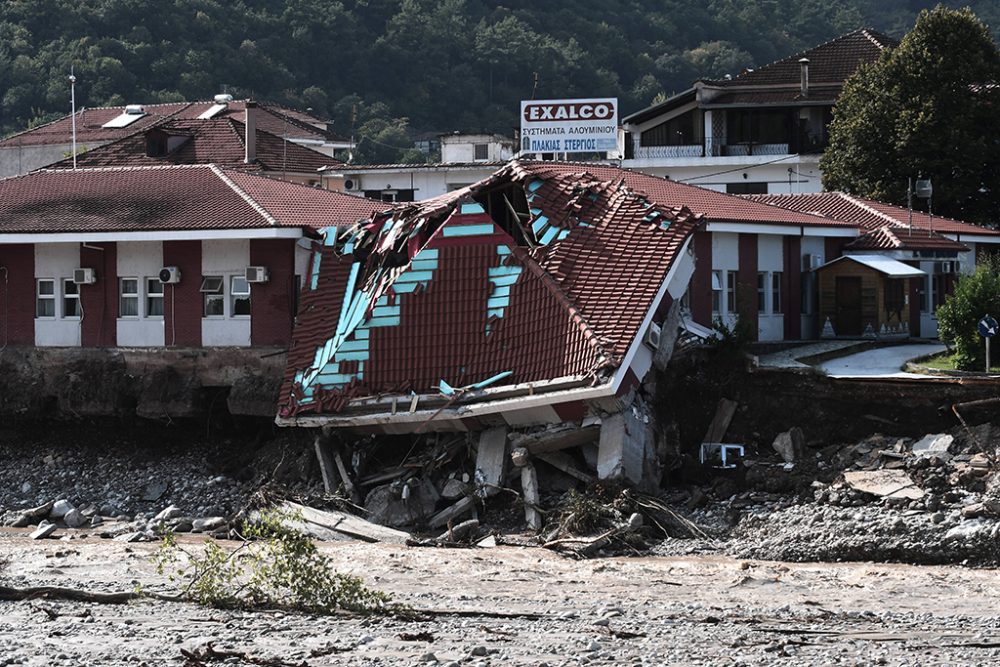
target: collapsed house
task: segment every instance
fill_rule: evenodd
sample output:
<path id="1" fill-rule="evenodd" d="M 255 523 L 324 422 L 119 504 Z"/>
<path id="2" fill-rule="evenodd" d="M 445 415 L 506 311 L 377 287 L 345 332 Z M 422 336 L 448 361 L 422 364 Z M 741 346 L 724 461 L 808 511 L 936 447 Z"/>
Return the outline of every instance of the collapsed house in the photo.
<path id="1" fill-rule="evenodd" d="M 592 176 L 584 167 L 515 161 L 480 183 L 440 197 L 377 214 L 351 229 L 329 228 L 315 250 L 288 359 L 277 422 L 285 426 L 349 428 L 366 432 L 480 431 L 477 472 L 486 484 L 501 485 L 509 430 L 568 423 L 586 428 L 560 431 L 564 446 L 597 442 L 597 476 L 658 483 L 654 438 L 649 416 L 635 405 L 643 379 L 655 362 L 667 362 L 676 332 L 676 307 L 695 269 L 689 241 L 701 218 L 683 206 L 665 204 L 628 185 L 629 172 L 602 168 L 614 178 Z"/>

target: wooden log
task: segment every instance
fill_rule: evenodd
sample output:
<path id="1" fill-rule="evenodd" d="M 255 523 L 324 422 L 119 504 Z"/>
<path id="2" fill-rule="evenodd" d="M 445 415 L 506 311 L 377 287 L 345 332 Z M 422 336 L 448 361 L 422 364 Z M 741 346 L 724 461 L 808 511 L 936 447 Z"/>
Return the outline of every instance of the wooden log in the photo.
<path id="1" fill-rule="evenodd" d="M 538 459 L 547 463 L 568 475 L 586 483 L 591 484 L 596 481 L 595 477 L 584 472 L 572 465 L 572 458 L 564 452 L 550 452 L 550 453 L 539 455 Z"/>
<path id="2" fill-rule="evenodd" d="M 600 424 L 584 427 L 569 426 L 527 435 L 521 435 L 511 440 L 512 446 L 525 448 L 533 455 L 551 452 L 592 443 L 598 440 L 600 432 Z"/>
<path id="3" fill-rule="evenodd" d="M 463 515 L 474 508 L 475 503 L 472 497 L 468 496 L 461 499 L 454 504 L 431 517 L 428 524 L 431 528 L 439 528 L 448 524 L 448 522 Z"/>
<path id="4" fill-rule="evenodd" d="M 715 443 L 722 442 L 733 418 L 738 405 L 736 402 L 722 397 L 719 402 L 714 416 L 706 434 L 702 441 L 706 443 Z"/>
<path id="5" fill-rule="evenodd" d="M 538 508 L 540 503 L 537 475 L 535 468 L 530 462 L 520 469 L 521 477 L 522 494 L 524 502 L 525 519 L 528 526 L 532 531 L 537 531 L 541 530 L 543 523 L 543 518 L 541 513 Z"/>
<path id="6" fill-rule="evenodd" d="M 288 501 L 283 501 L 278 508 L 287 511 L 291 514 L 300 516 L 303 522 L 321 527 L 362 541 L 404 544 L 411 537 L 408 533 L 372 523 L 358 517 L 345 513 L 320 510 Z M 309 533 L 308 525 L 303 528 L 303 532 Z"/>
<path id="7" fill-rule="evenodd" d="M 327 438 L 321 436 L 317 436 L 314 441 L 314 447 L 321 471 L 324 487 L 327 494 L 333 494 L 337 489 L 337 475 L 330 444 Z"/>

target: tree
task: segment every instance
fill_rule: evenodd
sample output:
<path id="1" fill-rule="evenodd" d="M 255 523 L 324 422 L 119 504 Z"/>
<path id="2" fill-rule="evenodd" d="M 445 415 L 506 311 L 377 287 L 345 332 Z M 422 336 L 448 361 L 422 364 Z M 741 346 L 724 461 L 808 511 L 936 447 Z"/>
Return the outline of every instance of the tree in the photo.
<path id="1" fill-rule="evenodd" d="M 981 225 L 997 221 L 1000 208 L 1000 93 L 1000 52 L 985 26 L 969 9 L 953 10 L 940 6 L 921 12 L 913 30 L 905 36 L 898 47 L 884 52 L 877 62 L 859 69 L 846 83 L 836 106 L 830 128 L 830 145 L 820 162 L 825 187 L 905 205 L 908 177 L 931 178 L 934 188 L 933 211 Z"/>
<path id="2" fill-rule="evenodd" d="M 953 294 L 937 309 L 939 338 L 955 347 L 955 365 L 962 370 L 983 370 L 985 361 L 985 350 L 984 343 L 978 332 L 978 321 L 987 314 L 1000 318 L 1000 263 L 995 260 L 980 262 L 974 274 L 960 277 Z"/>

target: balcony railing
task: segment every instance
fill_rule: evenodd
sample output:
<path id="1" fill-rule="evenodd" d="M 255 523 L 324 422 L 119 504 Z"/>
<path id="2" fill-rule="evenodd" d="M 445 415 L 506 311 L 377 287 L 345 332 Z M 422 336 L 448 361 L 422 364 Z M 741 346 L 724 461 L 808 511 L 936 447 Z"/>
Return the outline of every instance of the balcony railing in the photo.
<path id="1" fill-rule="evenodd" d="M 692 144 L 661 146 L 642 146 L 637 136 L 634 142 L 634 157 L 640 159 L 656 159 L 745 156 L 773 156 L 799 153 L 806 154 L 814 154 L 821 153 L 829 143 L 826 137 L 818 138 L 811 133 L 798 132 L 786 142 L 765 142 L 751 141 L 731 142 L 727 136 L 714 136 L 707 138 L 704 144 Z"/>

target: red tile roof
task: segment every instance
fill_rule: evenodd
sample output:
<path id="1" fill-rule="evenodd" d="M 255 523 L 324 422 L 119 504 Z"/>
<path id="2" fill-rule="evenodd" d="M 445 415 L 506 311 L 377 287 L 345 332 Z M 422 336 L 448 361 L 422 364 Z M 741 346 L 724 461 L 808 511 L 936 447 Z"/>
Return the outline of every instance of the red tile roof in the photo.
<path id="1" fill-rule="evenodd" d="M 809 79 L 811 84 L 842 83 L 856 71 L 861 64 L 875 62 L 884 49 L 897 47 L 899 41 L 869 28 L 861 28 L 808 50 L 742 73 L 730 79 L 706 81 L 712 85 L 727 86 L 800 84 L 800 59 L 809 58 Z"/>
<path id="2" fill-rule="evenodd" d="M 344 194 L 302 186 L 210 165 L 135 167 L 68 170 L 44 170 L 27 175 L 0 180 L 0 233 L 119 232 L 208 229 L 245 229 L 281 226 L 309 228 L 350 225 L 374 211 L 384 209 L 384 204 Z"/>
<path id="3" fill-rule="evenodd" d="M 586 172 L 603 179 L 624 178 L 627 186 L 655 201 L 670 205 L 683 205 L 710 222 L 738 222 L 780 225 L 833 227 L 855 227 L 854 223 L 841 221 L 770 205 L 752 200 L 629 170 L 624 170 L 613 166 L 587 163 L 564 163 L 519 161 L 520 168 L 539 176 L 568 175 Z"/>
<path id="4" fill-rule="evenodd" d="M 443 379 L 453 386 L 467 386 L 509 371 L 495 386 L 573 377 L 605 383 L 621 364 L 673 263 L 701 219 L 677 200 L 665 202 L 632 187 L 637 182 L 652 190 L 653 179 L 610 167 L 514 162 L 479 184 L 427 201 L 400 207 L 359 227 L 347 247 L 323 247 L 317 288 L 304 293 L 281 399 L 283 417 L 344 411 L 350 398 L 388 394 L 427 393 Z M 495 223 L 472 198 L 484 205 L 501 194 L 527 205 L 531 217 L 513 229 L 505 207 Z M 530 244 L 518 244 L 514 236 L 531 238 Z"/>
<path id="5" fill-rule="evenodd" d="M 934 232 L 918 228 L 911 230 L 893 226 L 887 225 L 879 229 L 868 232 L 845 246 L 845 250 L 898 250 L 917 251 L 934 250 L 958 252 L 970 251 L 970 247 Z"/>
<path id="6" fill-rule="evenodd" d="M 142 105 L 146 115 L 124 128 L 102 128 L 104 124 L 123 113 L 126 107 L 81 108 L 77 112 L 77 145 L 92 147 L 123 138 L 148 129 L 164 119 L 193 120 L 213 106 L 214 102 L 202 101 Z M 257 128 L 278 136 L 285 136 L 290 139 L 305 139 L 342 142 L 347 140 L 341 136 L 328 130 L 324 122 L 308 115 L 274 104 L 258 102 Z M 70 144 L 72 140 L 72 117 L 68 115 L 49 123 L 10 136 L 0 140 L 0 147 L 26 145 Z M 245 113 L 245 100 L 235 100 L 215 118 L 231 118 L 242 121 Z"/>
<path id="7" fill-rule="evenodd" d="M 245 164 L 245 124 L 232 118 L 226 117 L 207 120 L 163 120 L 144 130 L 87 151 L 77 156 L 77 167 L 148 166 L 168 164 L 215 164 L 222 167 L 266 171 L 314 174 L 323 167 L 339 164 L 339 160 L 290 141 L 284 142 L 282 138 L 258 128 L 256 134 L 256 162 Z M 188 137 L 183 145 L 167 155 L 160 157 L 148 157 L 146 142 L 148 133 L 158 131 L 170 135 Z M 72 168 L 72 158 L 54 164 L 50 168 Z"/>
<path id="8" fill-rule="evenodd" d="M 874 200 L 838 192 L 807 194 L 775 194 L 745 195 L 744 199 L 823 216 L 831 219 L 854 223 L 868 230 L 876 230 L 888 224 L 898 227 L 909 227 L 910 216 L 908 209 Z M 925 212 L 913 211 L 912 224 L 915 229 L 929 230 L 933 226 L 933 231 L 946 234 L 969 234 L 989 236 L 1000 236 L 1000 231 L 981 227 L 953 219 L 936 216 L 929 218 Z"/>

